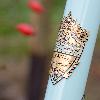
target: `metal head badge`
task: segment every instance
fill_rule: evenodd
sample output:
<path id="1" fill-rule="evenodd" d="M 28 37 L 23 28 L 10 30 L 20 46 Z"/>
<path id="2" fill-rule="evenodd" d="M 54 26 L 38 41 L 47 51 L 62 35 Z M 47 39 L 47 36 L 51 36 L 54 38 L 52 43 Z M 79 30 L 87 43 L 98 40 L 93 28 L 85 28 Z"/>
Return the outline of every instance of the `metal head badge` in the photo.
<path id="1" fill-rule="evenodd" d="M 53 85 L 57 83 L 64 78 L 66 78 L 66 79 L 71 76 L 76 67 L 78 66 L 80 58 L 83 52 L 85 45 L 86 41 L 87 43 L 88 38 L 88 34 L 87 30 L 82 28 L 76 21 L 76 20 L 72 18 L 72 15 L 70 11 L 67 17 L 64 16 L 61 22 L 60 29 L 59 27 L 58 37 L 56 42 L 56 46 L 55 47 L 53 56 L 50 66 L 50 77 L 53 84 Z"/>

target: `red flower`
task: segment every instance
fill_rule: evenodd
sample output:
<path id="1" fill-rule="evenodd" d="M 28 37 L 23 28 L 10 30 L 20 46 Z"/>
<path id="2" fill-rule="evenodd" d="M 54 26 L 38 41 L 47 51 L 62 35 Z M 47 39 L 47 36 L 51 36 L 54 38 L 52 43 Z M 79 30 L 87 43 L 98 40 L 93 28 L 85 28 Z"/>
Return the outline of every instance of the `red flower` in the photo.
<path id="1" fill-rule="evenodd" d="M 23 23 L 19 24 L 16 26 L 17 30 L 23 34 L 23 35 L 30 36 L 35 34 L 36 32 L 35 28 L 34 30 L 33 27 L 31 25 Z"/>
<path id="2" fill-rule="evenodd" d="M 30 0 L 28 4 L 28 7 L 32 9 L 34 11 L 39 14 L 43 13 L 45 10 L 41 3 L 40 3 L 37 1 L 36 0 L 32 1 Z"/>

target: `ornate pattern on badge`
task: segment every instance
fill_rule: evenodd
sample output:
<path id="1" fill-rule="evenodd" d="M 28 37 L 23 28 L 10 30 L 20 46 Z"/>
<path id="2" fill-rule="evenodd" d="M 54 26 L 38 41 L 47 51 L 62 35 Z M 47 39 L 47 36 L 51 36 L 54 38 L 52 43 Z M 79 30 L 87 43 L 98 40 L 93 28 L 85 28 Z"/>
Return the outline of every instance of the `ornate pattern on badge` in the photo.
<path id="1" fill-rule="evenodd" d="M 53 56 L 50 66 L 51 67 L 50 70 L 50 77 L 53 84 L 54 85 L 64 78 L 66 78 L 66 79 L 70 77 L 75 69 L 78 65 L 80 61 L 80 58 L 83 52 L 85 45 L 85 44 L 88 40 L 88 37 L 89 35 L 86 29 L 84 29 L 80 26 L 81 25 L 77 23 L 75 19 L 72 18 L 72 15 L 70 11 L 67 17 L 64 16 L 61 22 L 60 28 L 58 33 L 58 37 L 56 42 L 56 46 L 55 47 Z"/>

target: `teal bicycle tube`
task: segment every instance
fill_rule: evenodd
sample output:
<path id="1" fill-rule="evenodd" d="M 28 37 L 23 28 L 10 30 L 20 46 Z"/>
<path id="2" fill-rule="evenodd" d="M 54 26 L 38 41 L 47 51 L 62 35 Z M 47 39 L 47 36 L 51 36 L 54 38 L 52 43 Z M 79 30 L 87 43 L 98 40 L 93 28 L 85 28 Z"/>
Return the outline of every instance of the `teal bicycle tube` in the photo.
<path id="1" fill-rule="evenodd" d="M 100 22 L 100 0 L 68 0 L 65 7 L 64 13 L 60 26 L 53 55 L 50 66 L 49 78 L 46 92 L 44 100 L 82 100 L 84 93 L 87 80 L 90 66 L 94 48 L 98 31 L 99 26 Z"/>

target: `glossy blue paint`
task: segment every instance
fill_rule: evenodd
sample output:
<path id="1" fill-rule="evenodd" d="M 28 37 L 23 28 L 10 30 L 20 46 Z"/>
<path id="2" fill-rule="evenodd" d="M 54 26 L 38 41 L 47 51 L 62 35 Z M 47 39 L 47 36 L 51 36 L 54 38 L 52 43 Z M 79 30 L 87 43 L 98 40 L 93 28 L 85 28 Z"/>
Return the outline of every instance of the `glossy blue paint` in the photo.
<path id="1" fill-rule="evenodd" d="M 100 0 L 68 0 L 65 7 L 64 16 L 68 16 L 67 15 L 71 10 L 73 18 L 77 19 L 77 21 L 82 27 L 87 29 L 88 32 L 89 30 L 89 39 L 87 43 L 86 44 L 84 51 L 80 60 L 80 63 L 70 78 L 61 80 L 60 82 L 55 85 L 52 84 L 50 79 L 49 79 L 47 88 L 44 100 L 81 100 L 82 97 L 84 93 L 85 88 L 88 75 L 91 62 L 92 57 L 95 44 L 97 35 L 100 22 Z"/>

